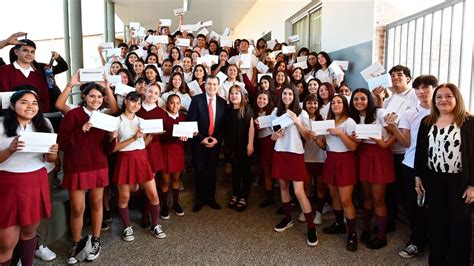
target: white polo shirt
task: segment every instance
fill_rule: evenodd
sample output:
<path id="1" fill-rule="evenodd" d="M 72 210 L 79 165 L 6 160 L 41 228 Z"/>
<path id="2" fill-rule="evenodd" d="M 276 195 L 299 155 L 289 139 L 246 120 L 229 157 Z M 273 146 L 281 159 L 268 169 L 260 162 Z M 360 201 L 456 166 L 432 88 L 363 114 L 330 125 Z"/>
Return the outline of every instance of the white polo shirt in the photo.
<path id="1" fill-rule="evenodd" d="M 419 126 L 421 122 L 424 117 L 430 114 L 430 109 L 426 109 L 422 107 L 419 103 L 416 107 L 410 109 L 403 114 L 400 118 L 398 127 L 401 129 L 406 129 L 410 130 L 410 146 L 406 150 L 404 158 L 405 159 L 401 162 L 405 165 L 409 167 L 414 168 L 414 161 L 416 149 L 416 145 Z"/>

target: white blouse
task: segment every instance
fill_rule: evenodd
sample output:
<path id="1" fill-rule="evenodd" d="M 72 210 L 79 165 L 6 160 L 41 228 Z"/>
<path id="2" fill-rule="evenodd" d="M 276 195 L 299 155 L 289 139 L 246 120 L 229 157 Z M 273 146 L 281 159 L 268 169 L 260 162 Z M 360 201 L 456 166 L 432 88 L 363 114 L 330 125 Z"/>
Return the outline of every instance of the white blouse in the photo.
<path id="1" fill-rule="evenodd" d="M 118 133 L 118 138 L 120 142 L 124 141 L 130 138 L 135 135 L 140 128 L 140 118 L 135 115 L 133 119 L 129 120 L 124 114 L 120 115 L 120 119 Z M 141 137 L 120 150 L 120 152 L 124 151 L 128 151 L 139 150 L 145 149 L 145 141 L 143 137 Z"/>
<path id="2" fill-rule="evenodd" d="M 327 146 L 326 150 L 328 151 L 335 152 L 345 152 L 350 151 L 342 141 L 339 137 L 335 136 L 328 134 L 330 135 L 326 135 L 326 142 Z M 336 128 L 341 130 L 347 134 L 350 137 L 355 130 L 356 122 L 351 118 L 347 118 L 347 120 L 340 124 L 336 126 Z"/>
<path id="3" fill-rule="evenodd" d="M 299 154 L 304 154 L 304 149 L 302 141 L 302 137 L 296 125 L 292 123 L 292 125 L 288 127 L 284 130 L 284 134 L 282 137 L 278 138 L 275 144 L 274 150 L 278 152 L 289 152 Z M 304 127 L 309 130 L 310 128 L 309 116 L 305 110 L 302 110 L 298 117 L 300 118 Z M 277 118 L 277 110 L 274 110 L 271 115 L 272 115 L 272 120 Z"/>

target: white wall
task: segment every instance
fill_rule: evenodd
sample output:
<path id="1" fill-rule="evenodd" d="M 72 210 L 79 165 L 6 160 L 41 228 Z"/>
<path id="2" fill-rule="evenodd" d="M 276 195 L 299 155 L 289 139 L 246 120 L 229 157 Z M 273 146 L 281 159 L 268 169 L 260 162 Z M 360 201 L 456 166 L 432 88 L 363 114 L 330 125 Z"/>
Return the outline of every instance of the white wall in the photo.
<path id="1" fill-rule="evenodd" d="M 277 39 L 282 42 L 285 41 L 285 21 L 292 16 L 306 5 L 312 1 L 310 0 L 258 0 L 255 4 L 235 28 L 231 34 L 232 38 L 245 38 L 257 40 L 259 38 L 265 33 L 271 30 L 272 34 L 272 39 Z"/>
<path id="2" fill-rule="evenodd" d="M 336 51 L 345 48 L 358 44 L 373 40 L 375 35 L 375 0 L 322 0 L 322 30 L 321 32 L 322 50 L 328 52 Z"/>

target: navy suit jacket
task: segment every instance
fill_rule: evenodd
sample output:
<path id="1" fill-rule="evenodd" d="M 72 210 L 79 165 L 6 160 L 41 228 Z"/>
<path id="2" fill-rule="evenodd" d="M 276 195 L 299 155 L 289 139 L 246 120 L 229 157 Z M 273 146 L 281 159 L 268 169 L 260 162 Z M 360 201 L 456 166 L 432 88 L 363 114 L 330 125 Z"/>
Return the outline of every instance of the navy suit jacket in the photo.
<path id="1" fill-rule="evenodd" d="M 199 132 L 197 136 L 193 138 L 194 144 L 200 144 L 205 138 L 209 137 L 209 115 L 207 99 L 206 93 L 202 93 L 193 97 L 188 111 L 188 121 L 197 121 L 198 125 L 198 130 Z M 222 137 L 224 129 L 225 122 L 224 122 L 226 110 L 226 101 L 217 95 L 216 96 L 216 105 L 215 118 L 214 131 L 212 137 L 216 138 L 220 144 L 221 140 L 222 142 Z"/>

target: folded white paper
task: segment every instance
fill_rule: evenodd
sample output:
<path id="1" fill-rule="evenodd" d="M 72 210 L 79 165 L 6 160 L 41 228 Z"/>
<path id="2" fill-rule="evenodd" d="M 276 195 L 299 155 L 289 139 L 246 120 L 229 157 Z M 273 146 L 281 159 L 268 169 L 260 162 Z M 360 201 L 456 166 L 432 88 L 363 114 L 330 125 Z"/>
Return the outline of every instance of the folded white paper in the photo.
<path id="1" fill-rule="evenodd" d="M 333 62 L 340 66 L 341 69 L 344 70 L 348 70 L 349 61 L 333 60 Z"/>
<path id="2" fill-rule="evenodd" d="M 374 78 L 367 80 L 368 84 L 369 90 L 372 90 L 376 88 L 377 87 L 382 86 L 383 88 L 387 88 L 392 87 L 392 84 L 390 74 L 386 73 Z"/>
<path id="3" fill-rule="evenodd" d="M 172 19 L 160 19 L 160 26 L 167 26 L 167 27 L 171 26 L 172 21 L 170 20 Z"/>
<path id="4" fill-rule="evenodd" d="M 282 50 L 283 54 L 289 54 L 296 53 L 296 47 L 294 46 L 282 46 Z"/>
<path id="5" fill-rule="evenodd" d="M 115 48 L 114 47 L 114 43 L 112 42 L 107 42 L 103 43 L 100 45 L 102 48 L 102 49 L 106 50 Z"/>
<path id="6" fill-rule="evenodd" d="M 158 82 L 158 80 L 156 83 L 160 88 L 161 93 L 163 94 L 167 89 L 167 84 L 162 82 Z"/>
<path id="7" fill-rule="evenodd" d="M 92 125 L 92 127 L 98 128 L 106 131 L 111 132 L 117 131 L 119 123 L 119 117 L 116 117 L 105 114 L 98 111 L 93 111 L 89 121 Z"/>
<path id="8" fill-rule="evenodd" d="M 182 32 L 186 31 L 190 32 L 188 31 L 193 31 L 195 27 L 195 25 L 193 24 L 189 24 L 187 25 L 181 25 L 181 30 Z"/>
<path id="9" fill-rule="evenodd" d="M 108 75 L 107 77 L 107 81 L 111 84 L 113 84 L 115 87 L 116 85 L 121 83 L 121 75 Z"/>
<path id="10" fill-rule="evenodd" d="M 308 56 L 298 56 L 296 61 L 299 62 L 304 62 L 302 61 L 307 62 Z"/>
<path id="11" fill-rule="evenodd" d="M 157 36 L 153 36 L 153 38 L 154 44 L 158 44 L 159 43 L 164 44 L 168 44 L 169 40 L 168 36 L 164 35 L 155 35 Z"/>
<path id="12" fill-rule="evenodd" d="M 211 31 L 210 35 L 210 39 L 212 39 L 219 40 L 219 39 L 221 36 L 217 33 L 215 31 Z"/>
<path id="13" fill-rule="evenodd" d="M 277 51 L 273 51 L 271 54 L 271 57 L 276 58 L 281 52 L 282 54 L 282 50 L 275 50 Z"/>
<path id="14" fill-rule="evenodd" d="M 311 121 L 311 131 L 315 132 L 318 135 L 327 135 L 329 134 L 328 129 L 334 129 L 335 127 L 335 120 L 323 120 L 321 121 Z"/>
<path id="15" fill-rule="evenodd" d="M 197 131 L 193 131 L 193 126 L 189 125 L 190 124 L 185 124 L 181 122 L 181 123 L 173 125 L 173 129 L 172 136 L 175 137 L 184 137 L 193 138 L 194 132 L 196 132 Z"/>
<path id="16" fill-rule="evenodd" d="M 293 66 L 295 68 L 299 67 L 303 69 L 303 70 L 308 68 L 307 61 L 302 61 L 300 62 L 294 63 Z"/>
<path id="17" fill-rule="evenodd" d="M 197 95 L 202 93 L 202 91 L 197 81 L 195 80 L 189 83 L 187 83 L 188 87 L 190 91 L 194 91 L 194 94 L 192 95 Z"/>
<path id="18" fill-rule="evenodd" d="M 268 41 L 267 42 L 267 48 L 272 49 L 273 51 L 273 49 L 277 43 L 277 41 L 275 40 L 270 40 Z"/>
<path id="19" fill-rule="evenodd" d="M 385 71 L 384 67 L 379 63 L 377 62 L 369 66 L 360 72 L 360 73 L 366 81 L 367 81 L 372 78 L 376 77 L 384 73 Z"/>
<path id="20" fill-rule="evenodd" d="M 211 20 L 207 21 L 206 21 L 202 23 L 203 28 L 204 27 L 208 27 L 213 26 L 213 21 Z"/>
<path id="21" fill-rule="evenodd" d="M 155 133 L 159 133 L 164 131 L 163 128 L 163 119 L 150 119 L 144 120 L 146 119 L 141 119 L 140 122 L 140 128 L 144 134 Z"/>
<path id="22" fill-rule="evenodd" d="M 143 57 L 143 49 L 139 48 L 133 51 L 132 52 L 136 53 L 138 57 Z"/>
<path id="23" fill-rule="evenodd" d="M 227 75 L 220 71 L 215 75 L 219 78 L 219 85 L 223 83 L 227 78 Z"/>
<path id="24" fill-rule="evenodd" d="M 177 16 L 181 14 L 184 14 L 185 12 L 184 8 L 177 8 L 179 9 L 174 9 L 174 15 Z"/>
<path id="25" fill-rule="evenodd" d="M 274 78 L 273 77 L 272 73 L 265 73 L 263 74 L 258 74 L 257 79 L 258 77 L 257 82 L 259 83 L 262 77 L 265 76 L 269 76 L 270 78 Z"/>
<path id="26" fill-rule="evenodd" d="M 225 36 L 229 36 L 230 32 L 230 28 L 226 27 L 224 30 L 223 34 L 221 35 Z"/>
<path id="27" fill-rule="evenodd" d="M 80 69 L 79 72 L 80 81 L 83 83 L 88 82 L 104 81 L 103 72 L 103 70 L 101 69 Z"/>
<path id="28" fill-rule="evenodd" d="M 177 38 L 176 45 L 176 46 L 189 47 L 190 45 L 190 39 L 186 38 Z"/>
<path id="29" fill-rule="evenodd" d="M 339 79 L 342 79 L 344 77 L 344 73 L 338 64 L 334 62 L 332 62 L 328 67 L 331 72 L 335 74 L 334 75 Z"/>
<path id="30" fill-rule="evenodd" d="M 278 126 L 281 128 L 286 128 L 294 124 L 293 120 L 290 117 L 287 113 L 284 114 L 278 117 L 273 120 L 272 121 L 272 125 L 273 127 Z"/>
<path id="31" fill-rule="evenodd" d="M 221 36 L 220 39 L 220 46 L 223 47 L 231 47 L 233 46 L 233 42 L 230 36 Z"/>
<path id="32" fill-rule="evenodd" d="M 57 139 L 57 134 L 53 133 L 31 132 L 21 132 L 20 135 L 19 140 L 25 142 L 25 147 L 17 152 L 21 152 L 44 153 L 48 153 L 51 146 L 55 144 Z"/>
<path id="33" fill-rule="evenodd" d="M 306 80 L 306 83 L 309 83 L 310 80 L 315 78 L 311 75 L 310 75 L 306 78 L 305 82 Z"/>
<path id="34" fill-rule="evenodd" d="M 290 43 L 294 43 L 299 41 L 300 39 L 299 35 L 294 35 L 292 36 L 291 36 L 288 38 L 290 42 Z"/>
<path id="35" fill-rule="evenodd" d="M 357 124 L 355 127 L 355 132 L 357 136 L 358 139 L 371 139 L 369 138 L 381 139 L 382 137 L 382 125 L 380 124 Z"/>
<path id="36" fill-rule="evenodd" d="M 138 22 L 130 22 L 129 25 L 129 27 L 131 31 L 135 31 L 139 30 L 140 26 L 140 23 Z"/>
<path id="37" fill-rule="evenodd" d="M 194 133 L 197 132 L 198 132 L 198 125 L 197 121 L 183 121 L 178 123 L 181 125 L 183 125 L 188 128 L 189 128 L 190 131 Z"/>
<path id="38" fill-rule="evenodd" d="M 136 88 L 120 83 L 119 83 L 115 85 L 115 88 L 114 93 L 118 95 L 125 96 L 129 93 L 136 90 L 134 89 Z"/>
<path id="39" fill-rule="evenodd" d="M 1 101 L 2 107 L 2 109 L 8 109 L 10 105 L 10 100 L 11 96 L 16 92 L 14 91 L 10 91 L 8 92 L 0 92 Z"/>
<path id="40" fill-rule="evenodd" d="M 201 34 L 205 35 L 209 34 L 209 31 L 205 28 L 201 29 L 198 33 L 198 35 Z"/>
<path id="41" fill-rule="evenodd" d="M 268 72 L 269 71 L 269 67 L 263 63 L 264 62 L 259 61 L 256 66 L 257 69 L 260 73 L 264 74 Z"/>
<path id="42" fill-rule="evenodd" d="M 272 127 L 272 116 L 270 115 L 266 115 L 268 116 L 259 116 L 257 119 L 259 128 L 261 129 L 266 128 Z"/>
<path id="43" fill-rule="evenodd" d="M 145 37 L 146 35 L 146 31 L 145 33 L 146 29 L 144 27 L 140 27 L 136 32 L 136 36 L 139 37 Z"/>
<path id="44" fill-rule="evenodd" d="M 390 100 L 390 102 L 387 107 L 386 109 L 386 113 L 396 113 L 400 118 L 400 115 L 404 112 L 405 112 L 408 107 L 408 105 L 407 101 L 403 98 L 397 95 L 393 95 Z"/>
<path id="45" fill-rule="evenodd" d="M 197 22 L 197 23 L 193 25 L 192 31 L 198 31 L 202 26 L 203 28 L 202 23 L 202 21 L 201 21 Z"/>
<path id="46" fill-rule="evenodd" d="M 240 57 L 241 62 L 242 60 L 242 64 L 240 66 L 241 69 L 250 69 L 251 67 L 251 54 L 241 54 Z"/>
<path id="47" fill-rule="evenodd" d="M 120 56 L 121 54 L 121 48 L 111 48 L 113 49 L 108 49 L 106 50 L 107 54 L 107 57 L 116 56 Z"/>

